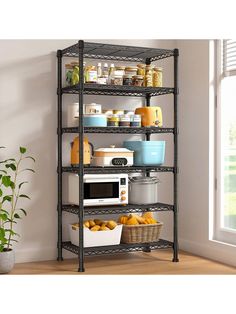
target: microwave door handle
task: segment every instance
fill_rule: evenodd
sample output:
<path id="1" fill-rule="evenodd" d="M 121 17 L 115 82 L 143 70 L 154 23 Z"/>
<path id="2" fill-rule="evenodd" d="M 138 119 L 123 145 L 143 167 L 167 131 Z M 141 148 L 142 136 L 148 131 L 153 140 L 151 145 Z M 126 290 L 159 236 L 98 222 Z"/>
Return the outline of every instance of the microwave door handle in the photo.
<path id="1" fill-rule="evenodd" d="M 107 182 L 119 182 L 119 180 L 115 179 L 86 179 L 85 178 L 84 183 L 97 183 L 102 182 L 100 183 Z"/>

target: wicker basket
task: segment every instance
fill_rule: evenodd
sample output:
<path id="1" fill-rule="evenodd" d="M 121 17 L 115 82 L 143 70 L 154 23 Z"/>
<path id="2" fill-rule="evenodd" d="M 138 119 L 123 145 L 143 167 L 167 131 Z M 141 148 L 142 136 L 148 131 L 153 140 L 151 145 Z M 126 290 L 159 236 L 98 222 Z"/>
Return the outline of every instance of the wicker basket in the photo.
<path id="1" fill-rule="evenodd" d="M 146 243 L 158 241 L 160 234 L 161 229 L 164 223 L 160 222 L 156 224 L 144 225 L 123 225 L 121 240 L 121 242 L 126 243 Z"/>

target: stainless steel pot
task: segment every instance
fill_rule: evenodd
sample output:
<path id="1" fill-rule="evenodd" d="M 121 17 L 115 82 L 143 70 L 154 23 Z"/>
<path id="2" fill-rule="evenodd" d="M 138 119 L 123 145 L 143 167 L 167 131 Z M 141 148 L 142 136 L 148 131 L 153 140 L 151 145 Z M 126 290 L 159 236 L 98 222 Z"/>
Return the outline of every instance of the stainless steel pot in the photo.
<path id="1" fill-rule="evenodd" d="M 129 203 L 138 205 L 145 204 L 150 204 L 157 203 L 158 201 L 158 183 L 161 181 L 155 177 L 133 177 L 129 179 Z"/>

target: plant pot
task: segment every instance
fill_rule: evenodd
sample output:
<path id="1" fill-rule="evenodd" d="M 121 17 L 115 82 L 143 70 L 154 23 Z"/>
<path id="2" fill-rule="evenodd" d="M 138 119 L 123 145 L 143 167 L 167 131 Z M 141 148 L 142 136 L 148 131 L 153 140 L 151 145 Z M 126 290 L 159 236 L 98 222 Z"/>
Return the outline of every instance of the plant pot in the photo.
<path id="1" fill-rule="evenodd" d="M 13 269 L 15 261 L 15 255 L 13 250 L 8 250 L 10 251 L 6 251 L 0 252 L 0 274 L 8 273 Z"/>

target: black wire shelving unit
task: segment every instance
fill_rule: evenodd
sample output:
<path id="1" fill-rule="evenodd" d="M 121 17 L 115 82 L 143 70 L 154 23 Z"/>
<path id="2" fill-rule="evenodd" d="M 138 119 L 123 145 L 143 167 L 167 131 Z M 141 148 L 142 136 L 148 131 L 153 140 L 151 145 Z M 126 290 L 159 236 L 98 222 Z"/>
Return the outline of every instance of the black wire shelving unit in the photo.
<path id="1" fill-rule="evenodd" d="M 112 254 L 141 251 L 149 252 L 155 249 L 173 249 L 173 262 L 178 262 L 178 197 L 177 193 L 178 189 L 178 83 L 178 60 L 179 52 L 177 48 L 173 50 L 152 48 L 136 47 L 85 42 L 81 40 L 74 45 L 62 50 L 57 50 L 58 68 L 58 86 L 57 90 L 58 100 L 58 126 L 57 130 L 58 138 L 58 166 L 57 170 L 58 176 L 58 241 L 57 245 L 58 251 L 58 261 L 62 261 L 63 257 L 62 253 L 63 249 L 70 251 L 78 255 L 79 259 L 79 272 L 85 271 L 84 264 L 84 256 L 89 256 L 107 254 Z M 149 142 L 151 134 L 172 134 L 174 138 L 174 167 L 160 166 L 104 167 L 83 166 L 83 141 L 84 133 L 119 134 L 144 134 Z M 152 172 L 169 172 L 173 173 L 173 193 L 174 205 L 160 203 L 144 205 L 108 206 L 84 207 L 83 201 L 83 175 L 89 173 L 140 173 L 140 172 L 148 175 Z M 157 128 L 153 127 L 147 128 L 143 127 L 139 128 L 125 127 L 120 128 L 110 127 L 83 127 L 83 101 L 84 95 L 97 95 L 143 97 L 146 99 L 146 106 L 150 106 L 150 97 L 169 94 L 173 94 L 174 110 L 174 124 L 173 128 Z M 169 211 L 173 213 L 173 242 L 162 239 L 156 242 L 149 243 L 123 244 L 110 246 L 106 246 L 83 248 L 83 222 L 84 216 L 91 215 L 97 215 L 146 212 L 147 211 L 157 212 L 164 211 Z M 83 63 L 85 58 L 130 62 L 141 62 L 146 64 L 169 57 L 174 57 L 174 87 L 144 87 L 91 84 L 84 84 L 83 75 Z M 76 167 L 64 167 L 62 164 L 62 136 L 67 133 L 77 133 L 79 138 L 80 164 Z M 79 96 L 79 124 L 78 128 L 72 127 L 62 127 L 62 116 L 63 94 L 74 94 Z M 62 199 L 62 179 L 63 173 L 77 173 L 79 176 L 79 206 L 70 204 L 63 204 Z M 62 212 L 67 212 L 73 214 L 78 215 L 79 221 L 79 247 L 71 244 L 71 242 L 63 242 L 62 237 Z M 80 81 L 77 85 L 66 87 L 62 87 L 62 57 L 69 57 L 78 58 L 79 62 L 79 71 Z"/>

